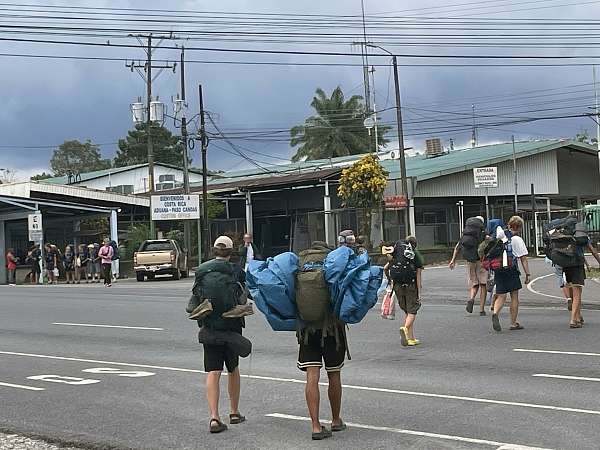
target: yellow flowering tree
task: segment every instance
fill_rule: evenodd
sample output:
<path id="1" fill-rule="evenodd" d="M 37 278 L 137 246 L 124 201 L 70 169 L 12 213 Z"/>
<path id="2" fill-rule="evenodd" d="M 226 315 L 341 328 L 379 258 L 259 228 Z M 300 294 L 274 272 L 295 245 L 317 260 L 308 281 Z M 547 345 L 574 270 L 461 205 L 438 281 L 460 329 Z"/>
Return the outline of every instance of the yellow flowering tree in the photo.
<path id="1" fill-rule="evenodd" d="M 389 173 L 382 167 L 376 155 L 370 154 L 363 157 L 351 166 L 343 170 L 338 189 L 338 196 L 343 200 L 343 206 L 359 208 L 363 211 L 363 219 L 360 228 L 359 233 L 369 239 L 371 227 L 371 215 L 374 209 L 379 207 L 383 200 L 384 191 L 388 181 L 388 177 Z"/>

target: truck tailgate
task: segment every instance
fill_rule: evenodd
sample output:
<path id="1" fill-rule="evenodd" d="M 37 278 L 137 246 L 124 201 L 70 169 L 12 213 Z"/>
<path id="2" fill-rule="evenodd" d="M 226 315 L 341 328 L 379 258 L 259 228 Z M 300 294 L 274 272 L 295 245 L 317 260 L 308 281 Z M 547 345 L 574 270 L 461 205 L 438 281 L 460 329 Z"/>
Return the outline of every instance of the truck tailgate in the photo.
<path id="1" fill-rule="evenodd" d="M 137 265 L 153 266 L 162 264 L 166 264 L 171 263 L 171 251 L 154 251 L 150 252 L 137 252 Z"/>

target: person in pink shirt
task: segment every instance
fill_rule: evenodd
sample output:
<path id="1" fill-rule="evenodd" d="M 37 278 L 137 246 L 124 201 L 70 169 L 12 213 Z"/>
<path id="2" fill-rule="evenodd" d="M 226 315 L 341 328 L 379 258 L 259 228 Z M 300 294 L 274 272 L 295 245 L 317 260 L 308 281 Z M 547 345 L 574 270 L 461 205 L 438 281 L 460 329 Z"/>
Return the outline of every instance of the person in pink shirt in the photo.
<path id="1" fill-rule="evenodd" d="M 110 240 L 108 238 L 103 240 L 103 245 L 100 249 L 98 255 L 101 259 L 102 270 L 104 281 L 104 285 L 107 287 L 111 287 L 112 273 L 111 269 L 112 265 L 113 249 L 110 244 Z"/>

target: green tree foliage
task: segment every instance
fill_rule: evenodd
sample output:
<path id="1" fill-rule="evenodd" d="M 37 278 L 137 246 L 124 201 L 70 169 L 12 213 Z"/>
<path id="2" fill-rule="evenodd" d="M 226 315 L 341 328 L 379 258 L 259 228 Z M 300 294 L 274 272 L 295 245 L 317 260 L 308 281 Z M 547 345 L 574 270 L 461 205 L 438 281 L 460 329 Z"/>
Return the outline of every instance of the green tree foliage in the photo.
<path id="1" fill-rule="evenodd" d="M 77 173 L 81 173 L 107 169 L 111 167 L 111 160 L 102 159 L 99 147 L 91 143 L 89 140 L 84 143 L 77 140 L 67 140 L 55 150 L 51 159 L 50 163 L 54 176 L 62 176 L 66 175 L 70 172 Z"/>
<path id="2" fill-rule="evenodd" d="M 586 129 L 577 134 L 574 139 L 579 142 L 590 144 L 596 144 L 597 142 L 597 138 L 590 138 L 589 133 L 587 129 Z"/>
<path id="3" fill-rule="evenodd" d="M 118 141 L 118 150 L 114 162 L 114 167 L 122 167 L 130 165 L 141 164 L 147 162 L 147 143 L 148 139 L 147 128 L 147 123 L 136 124 L 134 129 L 129 131 L 127 137 Z M 151 130 L 153 146 L 154 161 L 177 166 L 183 166 L 183 147 L 180 141 L 179 137 L 173 135 L 167 128 L 160 126 L 152 126 Z"/>
<path id="4" fill-rule="evenodd" d="M 293 127 L 290 132 L 291 136 L 290 145 L 294 147 L 300 146 L 292 159 L 296 162 L 305 158 L 309 160 L 328 158 L 366 153 L 372 151 L 374 147 L 374 136 L 370 136 L 364 125 L 365 111 L 363 100 L 361 96 L 356 95 L 346 100 L 339 85 L 332 93 L 330 97 L 319 87 L 311 103 L 316 113 L 305 120 L 304 124 Z M 384 136 L 391 127 L 383 125 L 378 127 L 378 143 L 381 147 L 389 141 Z"/>
<path id="5" fill-rule="evenodd" d="M 53 175 L 44 171 L 40 174 L 35 175 L 31 177 L 30 178 L 31 181 L 39 181 L 51 178 L 53 177 Z"/>
<path id="6" fill-rule="evenodd" d="M 137 224 L 133 224 L 129 227 L 127 232 L 126 251 L 126 257 L 129 261 L 133 259 L 133 254 L 138 251 L 142 243 L 150 238 L 150 229 L 148 224 L 144 223 L 139 223 Z"/>

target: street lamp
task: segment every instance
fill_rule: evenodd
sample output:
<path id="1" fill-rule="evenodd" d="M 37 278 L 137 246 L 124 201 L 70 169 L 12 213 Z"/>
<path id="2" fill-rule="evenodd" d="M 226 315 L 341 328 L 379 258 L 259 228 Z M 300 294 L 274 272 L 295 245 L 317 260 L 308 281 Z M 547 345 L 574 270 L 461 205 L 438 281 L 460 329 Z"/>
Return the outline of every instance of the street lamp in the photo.
<path id="1" fill-rule="evenodd" d="M 394 73 L 396 104 L 397 126 L 399 145 L 401 178 L 402 195 L 406 197 L 407 204 L 404 217 L 405 223 L 406 234 L 411 235 L 411 229 L 409 217 L 409 213 L 410 203 L 408 193 L 408 187 L 406 169 L 405 153 L 401 107 L 400 89 L 397 63 L 397 59 L 395 55 L 386 49 L 378 45 L 367 43 L 367 47 L 377 48 L 392 56 L 392 60 Z"/>

